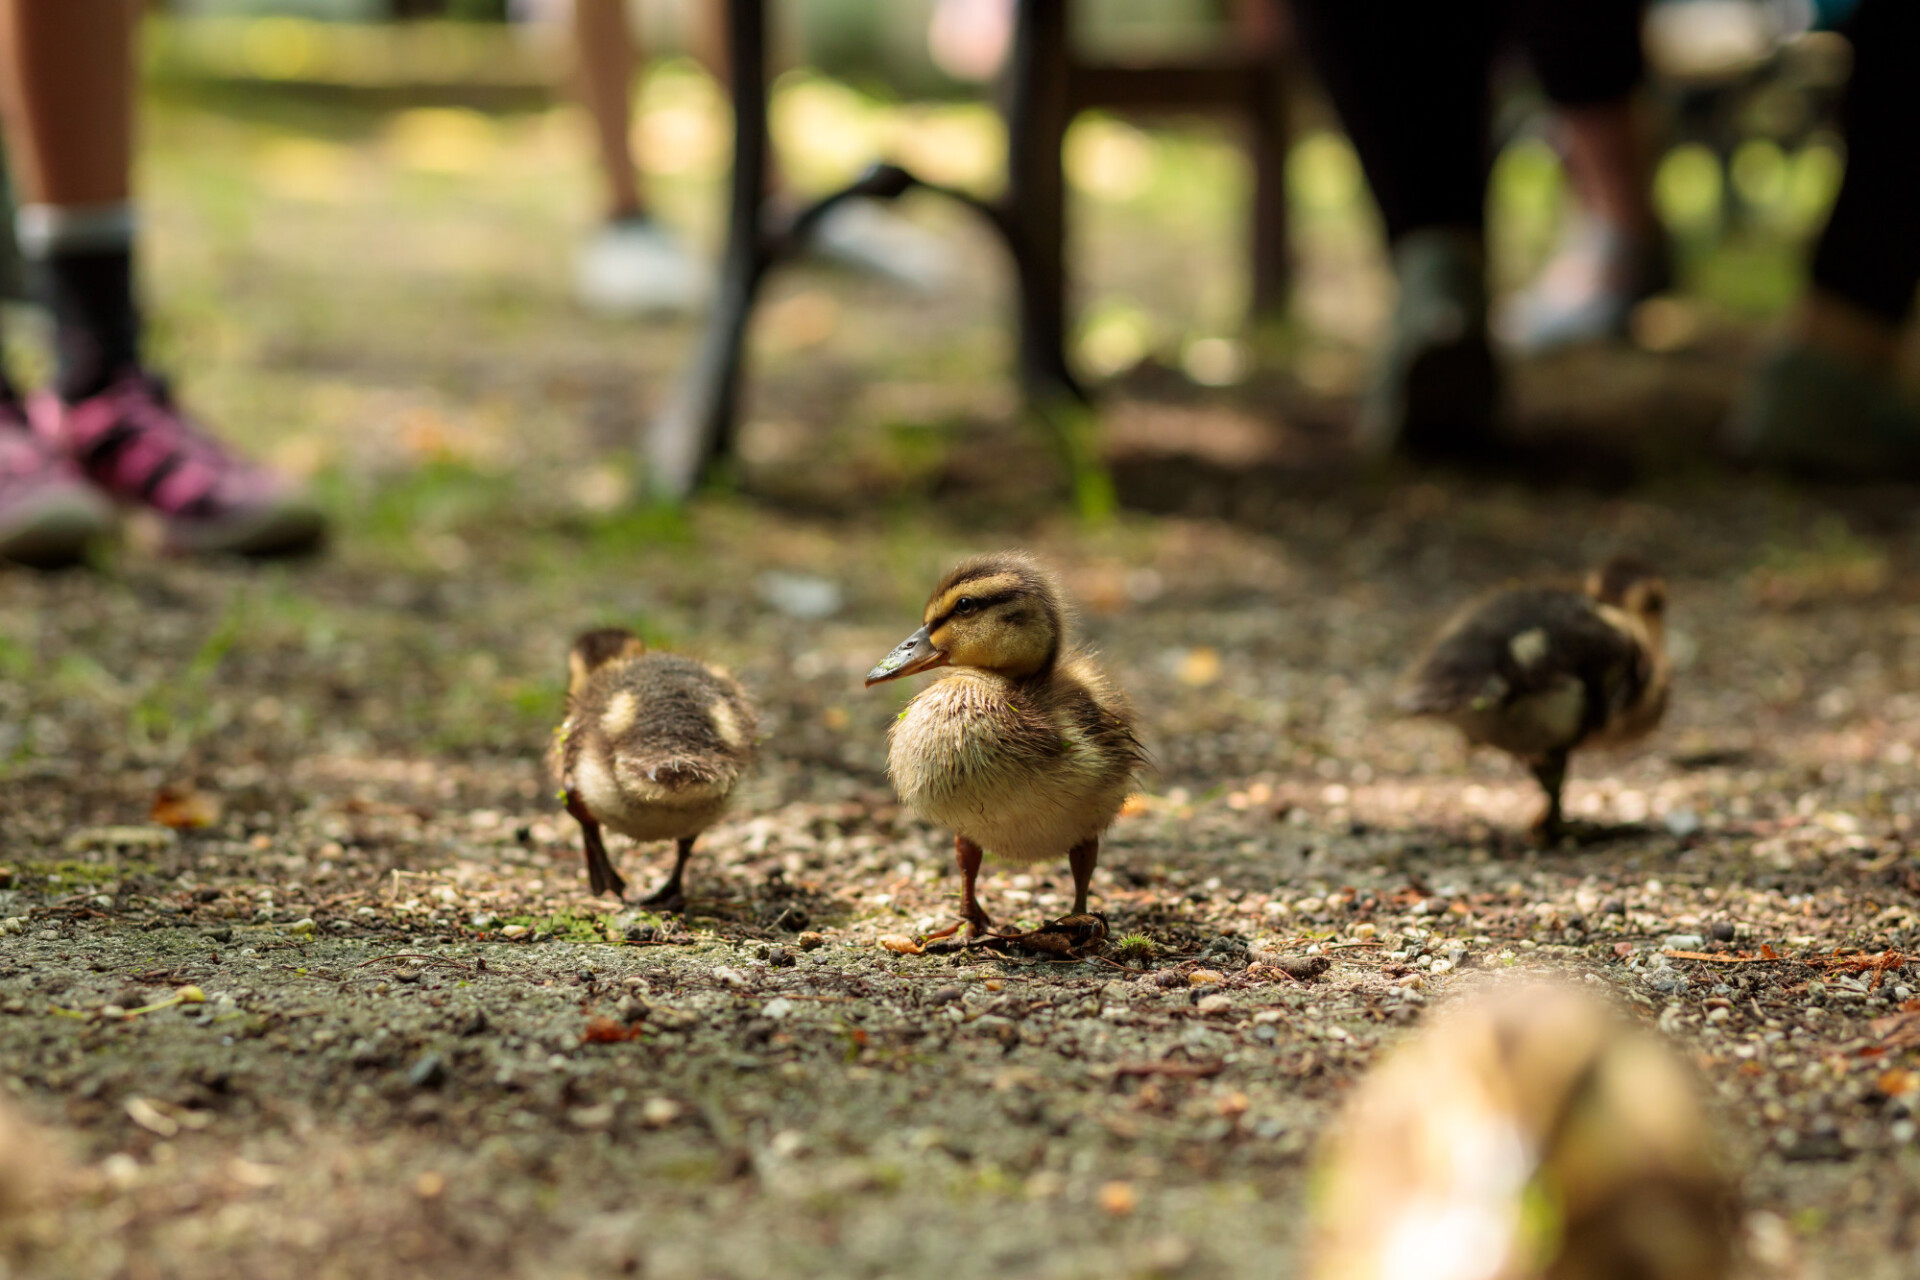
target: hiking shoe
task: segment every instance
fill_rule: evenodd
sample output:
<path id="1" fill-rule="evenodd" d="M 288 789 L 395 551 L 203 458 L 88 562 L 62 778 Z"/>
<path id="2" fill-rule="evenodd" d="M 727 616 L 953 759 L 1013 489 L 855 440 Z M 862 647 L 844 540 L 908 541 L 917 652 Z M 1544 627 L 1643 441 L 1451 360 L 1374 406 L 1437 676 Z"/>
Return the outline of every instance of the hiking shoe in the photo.
<path id="1" fill-rule="evenodd" d="M 581 247 L 575 262 L 575 294 L 584 307 L 605 315 L 630 316 L 695 312 L 705 303 L 711 290 L 710 273 L 671 230 L 649 217 L 637 215 L 611 220 Z"/>
<path id="2" fill-rule="evenodd" d="M 1672 287 L 1672 264 L 1663 240 L 1639 238 L 1598 219 L 1584 219 L 1572 225 L 1539 276 L 1502 306 L 1495 326 L 1503 342 L 1522 354 L 1535 355 L 1568 346 L 1626 338 L 1635 306 Z"/>
<path id="3" fill-rule="evenodd" d="M 53 451 L 33 434 L 22 407 L 15 400 L 0 401 L 0 558 L 41 567 L 53 567 L 78 561 L 90 543 L 112 529 L 112 510 L 68 460 Z"/>
<path id="4" fill-rule="evenodd" d="M 30 399 L 28 413 L 34 432 L 48 446 L 70 459 L 95 485 L 116 500 L 148 509 L 161 519 L 164 549 L 184 553 L 222 553 L 261 557 L 302 553 L 314 549 L 325 535 L 325 519 L 309 498 L 281 477 L 234 454 L 202 430 L 176 405 L 162 379 L 137 369 L 124 374 L 99 393 L 69 405 L 47 392 Z"/>
<path id="5" fill-rule="evenodd" d="M 1906 479 L 1920 476 L 1920 408 L 1903 398 L 1891 379 L 1833 353 L 1802 342 L 1786 342 L 1764 355 L 1754 368 L 1728 424 L 1727 443 L 1733 454 L 1746 460 L 1814 479 Z"/>
<path id="6" fill-rule="evenodd" d="M 1488 341 L 1484 254 L 1476 236 L 1465 232 L 1434 230 L 1404 236 L 1393 252 L 1400 295 L 1358 420 L 1357 437 L 1362 453 L 1377 457 L 1396 452 L 1427 460 L 1477 460 L 1496 453 L 1495 420 L 1499 399 L 1499 373 Z"/>

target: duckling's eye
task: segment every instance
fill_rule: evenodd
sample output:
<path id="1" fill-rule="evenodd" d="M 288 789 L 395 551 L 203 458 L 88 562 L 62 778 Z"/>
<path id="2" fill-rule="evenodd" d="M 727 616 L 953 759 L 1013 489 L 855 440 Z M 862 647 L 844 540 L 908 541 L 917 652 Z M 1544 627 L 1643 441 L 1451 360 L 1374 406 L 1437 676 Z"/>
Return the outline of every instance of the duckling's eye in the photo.
<path id="1" fill-rule="evenodd" d="M 954 603 L 952 611 L 955 615 L 965 616 L 974 612 L 978 606 L 978 602 L 973 597 L 963 597 Z"/>

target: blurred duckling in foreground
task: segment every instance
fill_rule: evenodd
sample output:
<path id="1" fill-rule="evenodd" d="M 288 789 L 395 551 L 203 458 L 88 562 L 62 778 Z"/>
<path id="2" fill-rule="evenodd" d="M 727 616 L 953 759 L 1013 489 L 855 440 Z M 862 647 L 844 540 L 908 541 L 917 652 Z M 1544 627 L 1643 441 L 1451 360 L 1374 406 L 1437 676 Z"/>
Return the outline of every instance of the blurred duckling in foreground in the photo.
<path id="1" fill-rule="evenodd" d="M 1557 836 L 1563 824 L 1562 795 L 1569 755 L 1576 747 L 1621 745 L 1645 736 L 1659 723 L 1669 699 L 1670 669 L 1663 636 L 1667 586 L 1651 564 L 1622 555 L 1590 573 L 1583 592 L 1543 586 L 1501 590 L 1468 606 L 1444 627 L 1411 672 L 1403 705 L 1409 713 L 1441 718 L 1461 729 L 1471 743 L 1492 745 L 1524 761 L 1545 792 L 1549 803 L 1536 828 L 1545 839 Z"/>
<path id="2" fill-rule="evenodd" d="M 1735 1263 L 1736 1206 L 1690 1073 L 1657 1036 L 1629 1024 L 1609 1005 L 1564 983 L 1517 983 L 1447 1009 L 1364 1080 L 1330 1135 L 1314 1185 L 1313 1280 L 1725 1280 Z"/>
<path id="3" fill-rule="evenodd" d="M 1067 855 L 1075 884 L 1073 914 L 1084 914 L 1101 835 L 1116 817 L 1143 757 L 1125 699 L 1088 652 L 1067 646 L 1068 620 L 1056 580 L 1029 555 L 1004 551 L 968 560 L 948 573 L 926 602 L 922 626 L 887 655 L 866 678 L 867 686 L 942 667 L 954 669 L 911 699 L 890 730 L 888 771 L 904 803 L 926 820 L 952 829 L 962 881 L 961 916 L 975 937 L 992 925 L 975 896 L 976 877 L 985 855 L 1024 865 Z"/>
<path id="4" fill-rule="evenodd" d="M 609 628 L 582 633 L 571 649 L 567 716 L 553 743 L 549 761 L 567 807 L 582 829 L 592 892 L 625 896 L 625 882 L 610 863 L 601 835 L 602 825 L 638 841 L 672 839 L 678 842 L 676 863 L 667 882 L 641 904 L 673 911 L 685 907 L 682 877 L 697 836 L 719 819 L 740 776 L 753 759 L 756 713 L 740 686 L 723 670 L 680 655 L 648 652 L 640 638 L 623 629 Z"/>

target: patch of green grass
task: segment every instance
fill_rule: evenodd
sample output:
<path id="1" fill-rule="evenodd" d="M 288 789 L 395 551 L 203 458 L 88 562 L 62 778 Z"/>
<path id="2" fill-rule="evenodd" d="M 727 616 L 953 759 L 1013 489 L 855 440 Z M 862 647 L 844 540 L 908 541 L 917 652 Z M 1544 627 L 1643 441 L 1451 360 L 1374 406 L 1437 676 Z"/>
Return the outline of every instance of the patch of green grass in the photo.
<path id="1" fill-rule="evenodd" d="M 1133 933 L 1122 937 L 1111 944 L 1112 958 L 1122 963 L 1138 966 L 1149 962 L 1158 955 L 1159 948 L 1149 937 L 1141 933 Z"/>
<path id="2" fill-rule="evenodd" d="M 117 881 L 131 875 L 152 874 L 155 870 L 152 864 L 141 862 L 90 862 L 62 859 L 21 863 L 16 866 L 15 885 L 25 884 L 30 887 L 36 882 L 44 883 L 49 876 L 59 876 L 65 886 L 93 886 Z"/>
<path id="3" fill-rule="evenodd" d="M 566 941 L 580 943 L 606 943 L 624 941 L 614 923 L 614 915 L 606 913 L 577 914 L 572 912 L 563 911 L 544 915 L 519 915 L 504 918 L 504 924 L 529 927 L 537 934 L 544 934 Z"/>

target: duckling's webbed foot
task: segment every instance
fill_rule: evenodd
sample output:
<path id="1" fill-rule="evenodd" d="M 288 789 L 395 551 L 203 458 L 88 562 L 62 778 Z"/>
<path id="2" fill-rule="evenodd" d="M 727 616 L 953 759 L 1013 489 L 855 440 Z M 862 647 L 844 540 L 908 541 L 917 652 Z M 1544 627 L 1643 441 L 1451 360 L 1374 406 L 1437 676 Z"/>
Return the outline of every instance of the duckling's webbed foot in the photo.
<path id="1" fill-rule="evenodd" d="M 574 791 L 568 790 L 565 795 L 566 808 L 579 824 L 583 834 L 585 858 L 592 892 L 596 895 L 609 892 L 620 898 L 624 898 L 626 883 L 612 865 L 601 836 L 600 825 Z"/>
<path id="2" fill-rule="evenodd" d="M 962 876 L 962 896 L 960 913 L 968 928 L 970 937 L 977 937 L 992 930 L 992 921 L 980 906 L 975 896 L 975 883 L 984 855 L 980 846 L 966 837 L 956 834 L 955 840 L 956 860 Z"/>
<path id="3" fill-rule="evenodd" d="M 1562 805 L 1562 796 L 1568 763 L 1568 754 L 1565 750 L 1554 752 L 1540 760 L 1529 762 L 1529 769 L 1545 793 L 1548 801 L 1546 809 L 1536 821 L 1533 828 L 1534 835 L 1543 844 L 1551 844 L 1559 838 L 1565 827 Z"/>
<path id="4" fill-rule="evenodd" d="M 667 881 L 655 892 L 642 900 L 639 905 L 669 912 L 685 911 L 686 901 L 683 891 L 683 874 L 695 842 L 696 837 L 682 837 L 678 842 L 676 863 Z"/>

